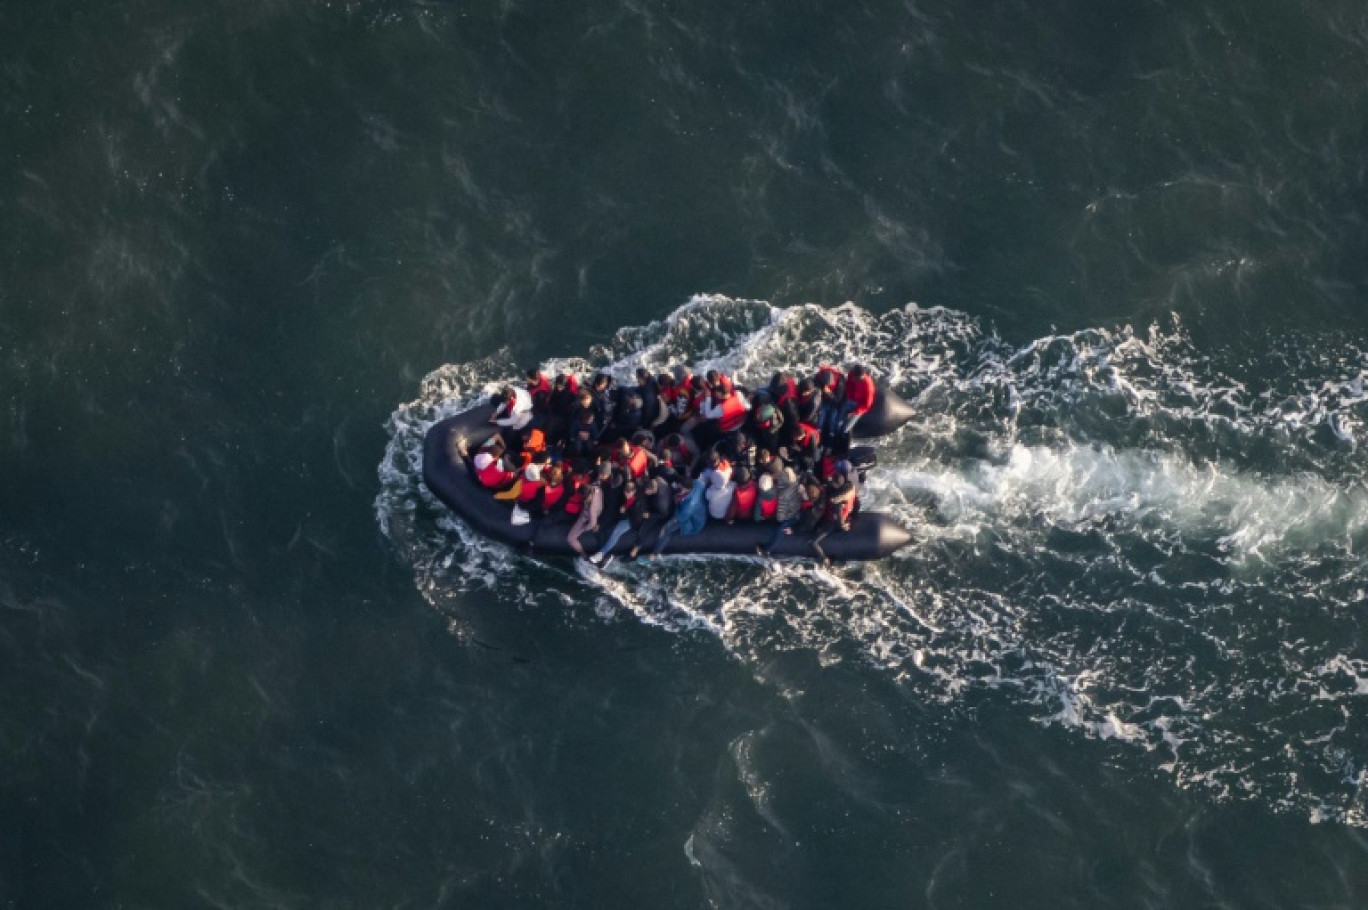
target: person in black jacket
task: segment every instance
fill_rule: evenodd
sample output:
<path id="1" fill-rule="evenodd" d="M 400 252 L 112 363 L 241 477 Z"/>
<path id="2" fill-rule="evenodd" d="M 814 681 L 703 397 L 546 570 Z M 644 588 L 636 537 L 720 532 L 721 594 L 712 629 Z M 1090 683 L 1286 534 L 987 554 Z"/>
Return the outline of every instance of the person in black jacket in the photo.
<path id="1" fill-rule="evenodd" d="M 637 558 L 642 549 L 652 546 L 657 538 L 661 529 L 672 515 L 674 502 L 673 491 L 668 483 L 655 476 L 650 476 L 646 482 L 633 508 L 633 523 L 635 530 L 635 540 L 629 554 L 630 558 Z"/>

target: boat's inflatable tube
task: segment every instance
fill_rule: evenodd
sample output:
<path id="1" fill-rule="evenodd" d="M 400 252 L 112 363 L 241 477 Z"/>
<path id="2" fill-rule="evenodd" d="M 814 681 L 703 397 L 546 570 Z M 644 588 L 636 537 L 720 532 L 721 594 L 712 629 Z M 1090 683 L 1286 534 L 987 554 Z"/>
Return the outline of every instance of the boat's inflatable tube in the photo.
<path id="1" fill-rule="evenodd" d="M 900 396 L 890 390 L 879 388 L 872 408 L 857 422 L 850 435 L 856 438 L 872 438 L 889 434 L 905 425 L 913 415 L 913 406 Z"/>
<path id="2" fill-rule="evenodd" d="M 558 555 L 575 555 L 566 538 L 574 519 L 561 513 L 520 526 L 510 523 L 511 505 L 497 500 L 476 480 L 465 461 L 455 451 L 455 441 L 464 440 L 470 452 L 476 449 L 494 432 L 488 421 L 494 406 L 485 404 L 439 422 L 430 428 L 424 442 L 423 481 L 431 492 L 482 535 L 515 547 L 532 547 L 536 552 Z M 912 534 L 885 515 L 864 511 L 855 518 L 850 531 L 829 536 L 821 545 L 829 557 L 836 560 L 865 560 L 885 557 L 910 542 Z M 687 536 L 676 535 L 669 540 L 663 552 L 670 554 L 754 554 L 756 545 L 767 544 L 777 527 L 772 523 L 738 522 L 732 526 L 710 520 L 699 533 Z M 784 537 L 771 553 L 781 556 L 815 556 L 808 537 L 796 535 Z M 911 413 L 906 403 L 899 399 L 901 409 L 888 408 L 881 413 L 898 415 L 892 418 L 900 427 Z M 634 543 L 631 533 L 618 543 L 613 552 L 626 553 Z M 879 407 L 879 402 L 856 426 L 856 436 Z M 605 539 L 612 523 L 606 517 L 600 528 L 599 542 Z M 598 547 L 590 534 L 581 541 L 587 547 Z M 872 426 L 886 426 L 887 422 L 875 422 Z"/>

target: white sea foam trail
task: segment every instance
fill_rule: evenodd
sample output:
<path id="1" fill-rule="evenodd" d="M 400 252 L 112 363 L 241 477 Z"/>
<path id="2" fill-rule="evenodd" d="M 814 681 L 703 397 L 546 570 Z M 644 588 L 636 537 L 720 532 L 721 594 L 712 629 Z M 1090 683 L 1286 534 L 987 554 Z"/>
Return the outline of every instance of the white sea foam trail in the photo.
<path id="1" fill-rule="evenodd" d="M 1129 744 L 1137 759 L 1217 798 L 1244 798 L 1318 818 L 1368 825 L 1362 792 L 1368 748 L 1366 623 L 1368 496 L 1358 449 L 1368 433 L 1367 356 L 1351 344 L 1282 340 L 1252 362 L 1244 351 L 1198 352 L 1180 324 L 1054 336 L 1013 348 L 972 318 L 949 310 L 911 307 L 877 316 L 856 307 L 776 309 L 764 303 L 700 295 L 660 322 L 625 329 L 584 359 L 551 364 L 628 375 L 638 364 L 658 369 L 679 361 L 728 369 L 749 383 L 763 383 L 776 368 L 807 372 L 823 361 L 860 362 L 917 404 L 918 416 L 908 429 L 879 443 L 880 468 L 870 475 L 867 500 L 916 530 L 916 541 L 893 560 L 827 571 L 802 563 L 782 568 L 751 559 L 668 559 L 646 570 L 632 565 L 581 574 L 519 556 L 470 533 L 421 487 L 423 431 L 517 373 L 507 356 L 441 368 L 425 379 L 420 397 L 394 413 L 376 509 L 381 526 L 413 566 L 424 592 L 460 626 L 457 596 L 477 585 L 515 603 L 594 604 L 585 621 L 623 613 L 669 629 L 707 629 L 740 659 L 762 668 L 776 651 L 807 648 L 825 661 L 864 660 L 953 712 L 987 699 L 1008 699 L 1038 721 Z"/>

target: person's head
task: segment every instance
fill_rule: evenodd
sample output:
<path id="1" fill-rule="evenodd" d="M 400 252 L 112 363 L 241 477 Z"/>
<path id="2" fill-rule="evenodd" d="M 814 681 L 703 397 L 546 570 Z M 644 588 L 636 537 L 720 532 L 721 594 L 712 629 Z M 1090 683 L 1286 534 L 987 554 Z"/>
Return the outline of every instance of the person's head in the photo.
<path id="1" fill-rule="evenodd" d="M 734 471 L 733 479 L 738 485 L 747 484 L 751 479 L 751 474 L 748 468 L 744 466 L 740 466 Z"/>
<path id="2" fill-rule="evenodd" d="M 680 450 L 683 444 L 682 437 L 677 433 L 672 433 L 667 436 L 664 441 L 664 446 L 669 449 L 674 450 Z"/>
<path id="3" fill-rule="evenodd" d="M 638 367 L 635 371 L 636 381 L 641 385 L 645 385 L 651 378 L 650 372 L 644 367 Z"/>
<path id="4" fill-rule="evenodd" d="M 767 474 L 762 474 L 759 479 L 758 484 L 759 491 L 763 494 L 769 493 L 774 490 L 774 481 L 772 477 Z"/>
<path id="5" fill-rule="evenodd" d="M 577 396 L 577 400 L 582 407 L 588 407 L 592 406 L 593 396 L 591 392 L 587 389 L 581 389 Z"/>
<path id="6" fill-rule="evenodd" d="M 501 393 L 501 397 L 505 402 L 510 403 L 516 401 L 516 390 L 511 386 L 505 386 Z"/>
<path id="7" fill-rule="evenodd" d="M 774 456 L 772 452 L 767 449 L 759 449 L 756 454 L 756 459 L 757 465 L 762 471 L 772 463 Z"/>
<path id="8" fill-rule="evenodd" d="M 811 393 L 815 387 L 811 379 L 805 378 L 798 383 L 797 388 L 798 393 L 805 396 Z"/>
<path id="9" fill-rule="evenodd" d="M 630 498 L 632 496 L 637 492 L 637 484 L 634 479 L 628 478 L 623 482 L 623 491 L 625 496 Z"/>
<path id="10" fill-rule="evenodd" d="M 711 386 L 718 386 L 721 382 L 721 377 L 719 373 L 720 372 L 715 369 L 707 371 L 706 376 L 706 381 Z"/>
<path id="11" fill-rule="evenodd" d="M 563 389 L 568 387 L 569 383 L 569 375 L 563 373 L 556 376 L 553 381 L 553 387 L 557 389 Z"/>
<path id="12" fill-rule="evenodd" d="M 849 371 L 849 376 L 856 379 L 864 377 L 866 374 L 865 368 L 860 364 L 856 364 L 851 367 Z"/>
<path id="13" fill-rule="evenodd" d="M 761 406 L 757 413 L 757 418 L 761 424 L 768 424 L 774 421 L 777 412 L 773 405 L 766 403 Z"/>
<path id="14" fill-rule="evenodd" d="M 708 466 L 715 469 L 719 468 L 723 460 L 721 454 L 715 449 L 709 451 L 708 458 Z"/>
<path id="15" fill-rule="evenodd" d="M 675 383 L 674 377 L 670 373 L 662 372 L 656 378 L 657 385 L 662 389 L 672 388 Z"/>
<path id="16" fill-rule="evenodd" d="M 607 374 L 601 372 L 596 374 L 593 379 L 593 387 L 595 391 L 599 391 L 606 390 L 611 383 L 611 377 Z"/>
<path id="17" fill-rule="evenodd" d="M 835 377 L 831 371 L 826 369 L 822 369 L 817 373 L 816 380 L 816 385 L 823 388 L 826 388 L 834 384 Z"/>
<path id="18" fill-rule="evenodd" d="M 613 473 L 613 469 L 610 463 L 604 462 L 598 465 L 595 474 L 595 480 L 600 483 L 606 483 L 612 480 Z"/>
<path id="19" fill-rule="evenodd" d="M 689 381 L 690 388 L 697 392 L 704 392 L 707 388 L 707 384 L 703 378 L 699 376 L 692 376 Z"/>
<path id="20" fill-rule="evenodd" d="M 560 465 L 551 465 L 545 472 L 543 476 L 544 482 L 553 486 L 563 483 L 563 471 Z"/>
<path id="21" fill-rule="evenodd" d="M 531 367 L 526 370 L 526 377 L 530 384 L 536 384 L 541 378 L 541 371 L 536 367 Z"/>
<path id="22" fill-rule="evenodd" d="M 676 364 L 670 369 L 675 383 L 683 383 L 690 378 L 690 372 L 686 365 L 680 364 Z"/>

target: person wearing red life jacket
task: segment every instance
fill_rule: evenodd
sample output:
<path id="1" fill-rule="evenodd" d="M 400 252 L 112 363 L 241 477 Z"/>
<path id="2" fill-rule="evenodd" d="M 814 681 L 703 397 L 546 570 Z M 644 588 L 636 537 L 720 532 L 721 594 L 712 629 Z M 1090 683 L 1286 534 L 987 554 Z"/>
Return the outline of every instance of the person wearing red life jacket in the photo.
<path id="1" fill-rule="evenodd" d="M 727 524 L 733 524 L 736 520 L 753 521 L 758 497 L 758 483 L 746 467 L 736 467 L 733 473 L 734 488 L 732 492 L 732 499 L 727 510 L 725 520 Z"/>
<path id="2" fill-rule="evenodd" d="M 585 498 L 585 492 L 590 479 L 586 474 L 576 471 L 565 476 L 564 483 L 565 487 L 563 511 L 568 515 L 577 516 L 582 512 Z"/>
<path id="3" fill-rule="evenodd" d="M 533 412 L 538 415 L 546 415 L 549 411 L 549 403 L 551 392 L 551 384 L 549 378 L 536 367 L 527 369 L 525 387 L 532 401 Z"/>
<path id="4" fill-rule="evenodd" d="M 558 465 L 549 465 L 542 472 L 540 489 L 536 498 L 526 503 L 524 507 L 533 517 L 539 519 L 562 509 L 568 499 L 568 485 L 565 481 L 563 469 Z"/>
<path id="5" fill-rule="evenodd" d="M 517 478 L 517 473 L 505 467 L 503 460 L 505 448 L 501 438 L 496 435 L 482 446 L 472 460 L 472 468 L 478 482 L 488 490 L 501 491 L 510 488 Z"/>
<path id="6" fill-rule="evenodd" d="M 734 390 L 734 383 L 729 375 L 714 369 L 706 373 L 705 380 L 713 397 L 719 397 L 731 394 Z"/>
<path id="7" fill-rule="evenodd" d="M 820 448 L 820 434 L 815 426 L 802 422 L 787 426 L 788 444 L 786 454 L 789 461 L 804 471 L 810 471 L 815 468 Z"/>
<path id="8" fill-rule="evenodd" d="M 833 533 L 843 533 L 850 530 L 857 502 L 856 487 L 845 475 L 837 472 L 827 485 L 827 497 L 824 515 L 814 530 L 814 536 L 811 542 L 812 548 L 825 565 L 830 565 L 831 561 L 820 543 Z"/>
<path id="9" fill-rule="evenodd" d="M 626 438 L 620 440 L 615 444 L 612 455 L 612 460 L 623 470 L 636 480 L 642 478 L 657 460 L 653 453 L 648 452 L 644 447 L 635 444 Z"/>
<path id="10" fill-rule="evenodd" d="M 521 470 L 521 482 L 516 499 L 519 505 L 526 509 L 534 502 L 539 500 L 545 484 L 544 477 L 546 462 L 546 457 L 544 453 L 539 453 Z"/>
<path id="11" fill-rule="evenodd" d="M 701 415 L 707 422 L 695 431 L 695 437 L 701 449 L 706 449 L 741 430 L 749 417 L 749 403 L 744 395 L 737 390 L 720 396 L 709 396 L 703 405 Z"/>
<path id="12" fill-rule="evenodd" d="M 684 433 L 691 433 L 705 419 L 702 414 L 702 410 L 708 399 L 708 388 L 704 378 L 696 375 L 690 377 L 683 393 L 685 401 L 682 412 L 679 417 L 680 421 L 680 431 Z"/>
<path id="13" fill-rule="evenodd" d="M 841 412 L 843 423 L 839 431 L 841 435 L 848 438 L 861 417 L 872 408 L 877 392 L 875 382 L 862 365 L 856 364 L 851 367 L 845 382 L 845 398 Z"/>

